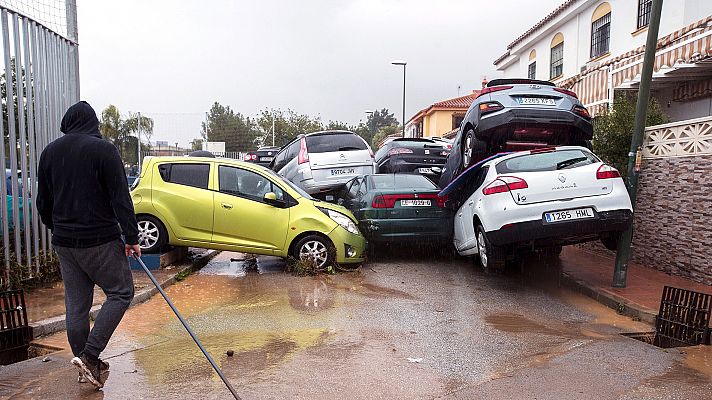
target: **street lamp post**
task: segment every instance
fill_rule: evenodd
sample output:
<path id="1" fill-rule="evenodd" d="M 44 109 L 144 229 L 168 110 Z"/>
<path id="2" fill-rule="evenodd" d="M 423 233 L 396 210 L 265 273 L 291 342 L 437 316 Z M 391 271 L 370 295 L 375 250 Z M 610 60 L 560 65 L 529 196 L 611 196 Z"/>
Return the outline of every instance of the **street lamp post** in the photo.
<path id="1" fill-rule="evenodd" d="M 403 66 L 403 86 L 402 109 L 402 137 L 405 137 L 405 124 L 406 102 L 406 67 L 407 63 L 403 60 L 395 60 L 390 64 L 395 65 Z"/>

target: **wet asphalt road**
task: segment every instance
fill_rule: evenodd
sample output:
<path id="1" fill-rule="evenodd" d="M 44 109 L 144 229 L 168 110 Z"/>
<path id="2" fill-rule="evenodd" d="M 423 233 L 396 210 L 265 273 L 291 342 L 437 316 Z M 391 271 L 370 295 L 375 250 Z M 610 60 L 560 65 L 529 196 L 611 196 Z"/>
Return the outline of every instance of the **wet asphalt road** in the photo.
<path id="1" fill-rule="evenodd" d="M 707 347 L 664 350 L 618 335 L 622 332 L 647 331 L 650 327 L 618 315 L 588 299 L 557 287 L 556 266 L 535 260 L 527 261 L 524 274 L 485 276 L 467 259 L 442 256 L 432 249 L 400 249 L 395 253 L 409 256 L 386 256 L 368 263 L 357 271 L 317 277 L 296 277 L 284 272 L 282 261 L 260 257 L 256 265 L 230 260 L 242 255 L 223 253 L 198 273 L 169 288 L 168 293 L 244 399 L 377 399 L 479 399 L 712 399 L 712 352 Z M 0 369 L 0 398 L 103 399 L 230 398 L 226 390 L 159 295 L 129 311 L 104 355 L 112 365 L 106 387 L 98 392 L 76 382 L 76 372 L 68 364 L 69 352 L 54 353 L 45 364 L 38 359 Z M 46 339 L 42 343 L 67 347 L 63 333 Z M 224 355 L 231 348 L 234 358 Z"/>

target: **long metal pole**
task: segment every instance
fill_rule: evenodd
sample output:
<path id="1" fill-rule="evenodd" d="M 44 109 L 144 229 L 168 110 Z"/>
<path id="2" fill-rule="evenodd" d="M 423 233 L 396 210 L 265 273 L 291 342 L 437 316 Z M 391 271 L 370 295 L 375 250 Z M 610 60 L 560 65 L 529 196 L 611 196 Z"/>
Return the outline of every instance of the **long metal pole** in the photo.
<path id="1" fill-rule="evenodd" d="M 236 400 L 240 398 L 237 393 L 210 355 L 203 346 L 188 324 L 173 304 L 153 275 L 143 262 L 142 259 L 134 254 L 134 258 L 138 261 L 144 271 L 151 280 L 165 300 L 199 348 Z"/>
<path id="2" fill-rule="evenodd" d="M 137 138 L 137 173 L 140 177 L 141 165 L 141 114 L 142 113 L 138 112 L 138 117 Z"/>
<path id="3" fill-rule="evenodd" d="M 405 126 L 406 104 L 406 64 L 403 64 L 403 89 L 402 110 L 402 137 L 405 137 Z"/>
<path id="4" fill-rule="evenodd" d="M 663 0 L 652 0 L 651 18 L 648 29 L 646 45 L 637 102 L 635 121 L 630 150 L 627 173 L 627 186 L 633 207 L 635 208 L 639 179 L 642 150 L 650 92 L 661 14 Z M 629 228 L 621 234 L 617 253 L 612 286 L 622 288 L 627 286 L 627 271 L 631 256 L 633 229 L 632 223 Z"/>

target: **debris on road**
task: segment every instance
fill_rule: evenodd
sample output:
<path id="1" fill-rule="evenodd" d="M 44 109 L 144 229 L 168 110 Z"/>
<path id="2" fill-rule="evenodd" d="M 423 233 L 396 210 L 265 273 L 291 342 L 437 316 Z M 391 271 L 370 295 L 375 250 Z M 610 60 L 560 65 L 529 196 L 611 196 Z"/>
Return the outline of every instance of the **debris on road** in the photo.
<path id="1" fill-rule="evenodd" d="M 408 362 L 413 363 L 421 363 L 423 360 L 423 358 L 409 358 L 411 357 L 407 358 Z"/>

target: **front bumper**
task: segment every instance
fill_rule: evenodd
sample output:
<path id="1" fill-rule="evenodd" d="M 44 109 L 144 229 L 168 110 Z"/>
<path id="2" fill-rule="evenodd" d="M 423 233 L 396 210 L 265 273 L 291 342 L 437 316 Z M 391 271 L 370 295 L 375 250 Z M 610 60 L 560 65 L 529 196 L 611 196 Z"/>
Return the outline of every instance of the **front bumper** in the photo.
<path id="1" fill-rule="evenodd" d="M 555 108 L 546 109 L 521 107 L 523 108 L 510 108 L 488 115 L 482 116 L 477 125 L 477 137 L 485 141 L 493 135 L 504 136 L 504 140 L 511 139 L 514 129 L 532 126 L 541 126 L 550 128 L 560 134 L 573 134 L 578 140 L 591 140 L 593 135 L 592 122 L 568 110 Z M 552 137 L 553 141 L 561 141 L 559 137 Z M 549 143 L 553 144 L 564 144 L 562 143 Z"/>
<path id="2" fill-rule="evenodd" d="M 335 246 L 336 254 L 336 261 L 340 264 L 360 263 L 364 261 L 367 247 L 367 242 L 365 237 L 361 235 L 355 235 L 347 231 L 339 225 L 327 235 Z M 348 257 L 346 253 L 348 248 L 352 248 L 355 253 L 352 257 Z"/>
<path id="3" fill-rule="evenodd" d="M 576 220 L 553 223 L 546 223 L 543 219 L 516 223 L 496 231 L 487 232 L 487 237 L 493 245 L 500 246 L 518 244 L 545 244 L 549 245 L 562 244 L 572 244 L 587 241 L 591 238 L 607 232 L 618 232 L 627 229 L 632 222 L 633 215 L 631 210 L 624 209 L 596 212 L 596 219 Z"/>

